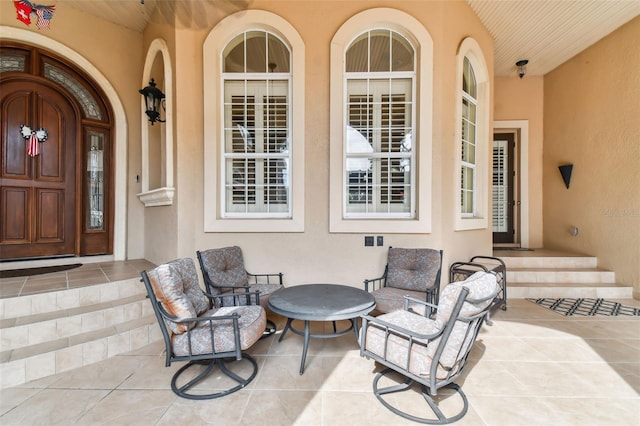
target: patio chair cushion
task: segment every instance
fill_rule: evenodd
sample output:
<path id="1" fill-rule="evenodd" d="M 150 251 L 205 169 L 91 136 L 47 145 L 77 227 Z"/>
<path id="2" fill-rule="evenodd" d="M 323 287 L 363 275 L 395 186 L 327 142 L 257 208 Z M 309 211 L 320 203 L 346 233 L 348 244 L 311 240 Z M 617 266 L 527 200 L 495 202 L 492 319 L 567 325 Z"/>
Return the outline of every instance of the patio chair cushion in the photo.
<path id="1" fill-rule="evenodd" d="M 391 287 L 423 292 L 434 286 L 440 266 L 440 251 L 431 249 L 418 249 L 396 248 L 390 247 L 387 262 L 388 266 L 386 282 L 386 286 Z"/>
<path id="2" fill-rule="evenodd" d="M 469 318 L 486 310 L 500 289 L 494 274 L 480 271 L 475 273 L 462 282 L 457 282 L 447 285 L 441 293 L 434 325 L 438 330 L 442 330 L 450 319 L 454 306 L 463 287 L 467 288 L 469 292 L 460 312 L 459 316 Z M 459 354 L 466 354 L 466 346 L 473 343 L 470 339 L 474 336 L 467 334 L 468 324 L 458 321 L 454 326 L 440 359 L 440 364 L 451 369 L 460 359 Z M 438 338 L 429 347 L 429 353 L 432 357 L 437 348 Z M 473 300 L 483 300 L 478 302 Z"/>
<path id="3" fill-rule="evenodd" d="M 236 349 L 235 335 L 232 320 L 216 321 L 217 322 L 200 321 L 196 327 L 186 333 L 172 335 L 172 346 L 175 356 L 182 356 L 206 354 L 212 353 L 212 334 L 211 325 L 213 329 L 213 353 L 230 352 Z M 204 313 L 201 318 L 238 314 L 239 318 L 240 342 L 241 350 L 246 350 L 262 337 L 266 323 L 266 312 L 259 306 L 254 305 L 250 306 L 235 306 L 212 309 Z"/>
<path id="4" fill-rule="evenodd" d="M 433 359 L 433 353 L 428 350 L 428 341 L 424 339 L 414 338 L 410 353 L 408 338 L 400 334 L 393 334 L 386 338 L 384 329 L 371 324 L 367 329 L 366 344 L 366 350 L 375 354 L 398 366 L 408 366 L 408 370 L 412 373 L 421 376 L 428 376 Z M 409 330 L 413 333 L 429 335 L 440 331 L 436 328 L 435 321 L 418 314 L 403 310 L 397 310 L 392 312 L 378 316 L 378 319 Z M 448 372 L 439 365 L 436 374 L 438 378 L 445 378 Z"/>
<path id="5" fill-rule="evenodd" d="M 383 287 L 372 292 L 374 293 L 376 302 L 376 309 L 380 312 L 392 312 L 398 310 L 403 310 L 404 304 L 404 296 L 409 296 L 420 300 L 424 300 L 424 292 L 413 291 L 400 288 L 388 287 Z M 409 308 L 423 315 L 425 310 L 424 305 L 410 302 L 409 304 Z"/>
<path id="6" fill-rule="evenodd" d="M 161 302 L 167 312 L 178 319 L 193 318 L 209 310 L 209 302 L 198 283 L 198 277 L 193 259 L 185 258 L 170 262 L 159 266 L 148 273 L 151 285 L 158 301 Z M 180 334 L 195 326 L 172 321 L 165 321 L 172 333 Z"/>
<path id="7" fill-rule="evenodd" d="M 211 280 L 217 286 L 232 286 L 236 287 L 248 285 L 248 276 L 245 268 L 241 249 L 237 246 L 212 249 L 201 252 L 201 261 Z"/>

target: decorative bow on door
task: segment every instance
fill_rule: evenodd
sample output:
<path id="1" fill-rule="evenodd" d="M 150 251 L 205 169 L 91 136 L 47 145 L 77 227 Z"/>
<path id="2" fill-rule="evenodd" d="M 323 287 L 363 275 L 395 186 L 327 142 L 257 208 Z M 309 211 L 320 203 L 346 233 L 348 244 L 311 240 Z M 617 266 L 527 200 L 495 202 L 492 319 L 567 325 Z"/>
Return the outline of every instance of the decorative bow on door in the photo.
<path id="1" fill-rule="evenodd" d="M 38 142 L 41 143 L 47 140 L 48 134 L 47 130 L 43 128 L 40 128 L 34 131 L 30 127 L 25 125 L 21 125 L 20 128 L 21 133 L 24 139 L 28 140 L 27 154 L 32 157 L 38 156 L 40 152 Z"/>

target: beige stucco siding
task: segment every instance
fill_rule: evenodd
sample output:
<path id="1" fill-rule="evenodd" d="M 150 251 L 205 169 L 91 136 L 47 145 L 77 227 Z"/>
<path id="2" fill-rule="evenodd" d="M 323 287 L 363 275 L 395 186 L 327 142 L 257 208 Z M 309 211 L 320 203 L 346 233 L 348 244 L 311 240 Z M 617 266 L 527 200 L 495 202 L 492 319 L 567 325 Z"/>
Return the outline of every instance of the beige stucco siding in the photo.
<path id="1" fill-rule="evenodd" d="M 615 271 L 618 283 L 633 284 L 636 299 L 640 293 L 640 75 L 640 50 L 637 45 L 640 38 L 640 18 L 636 18 L 627 24 L 545 76 L 544 87 L 544 243 L 546 248 L 558 248 L 587 253 L 598 257 L 599 266 Z M 568 163 L 574 164 L 570 187 L 566 189 L 557 166 Z M 575 237 L 568 233 L 571 226 L 578 226 L 579 234 Z"/>

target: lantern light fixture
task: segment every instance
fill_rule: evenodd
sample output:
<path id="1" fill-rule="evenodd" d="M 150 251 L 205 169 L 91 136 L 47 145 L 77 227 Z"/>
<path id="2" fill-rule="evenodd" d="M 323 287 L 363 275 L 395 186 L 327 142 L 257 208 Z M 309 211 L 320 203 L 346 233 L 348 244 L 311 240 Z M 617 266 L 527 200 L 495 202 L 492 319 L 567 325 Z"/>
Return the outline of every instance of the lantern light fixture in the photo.
<path id="1" fill-rule="evenodd" d="M 524 59 L 517 61 L 515 65 L 518 67 L 518 75 L 521 80 L 526 74 L 526 65 L 527 65 L 529 61 L 527 59 Z"/>
<path id="2" fill-rule="evenodd" d="M 165 122 L 166 120 L 160 119 L 160 105 L 165 110 L 165 102 L 164 104 L 165 94 L 161 90 L 156 87 L 156 83 L 152 77 L 148 86 L 138 91 L 145 98 L 145 111 L 152 125 L 156 122 Z"/>

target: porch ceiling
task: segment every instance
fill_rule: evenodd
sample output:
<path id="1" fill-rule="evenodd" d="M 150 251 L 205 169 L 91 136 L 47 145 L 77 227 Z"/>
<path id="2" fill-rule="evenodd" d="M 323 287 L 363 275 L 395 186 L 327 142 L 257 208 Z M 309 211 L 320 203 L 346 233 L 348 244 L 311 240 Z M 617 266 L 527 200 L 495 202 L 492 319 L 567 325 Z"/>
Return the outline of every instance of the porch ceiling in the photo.
<path id="1" fill-rule="evenodd" d="M 516 75 L 515 61 L 528 58 L 527 75 L 543 75 L 547 73 L 640 14 L 640 0 L 510 0 L 465 0 L 474 10 L 495 40 L 495 76 Z M 221 12 L 228 13 L 247 8 L 254 0 L 145 0 L 143 5 L 140 0 L 94 0 L 90 1 L 61 0 L 57 1 L 142 33 L 151 18 L 170 21 L 174 15 L 178 24 L 188 26 L 206 26 L 207 22 L 204 4 L 214 4 Z"/>

